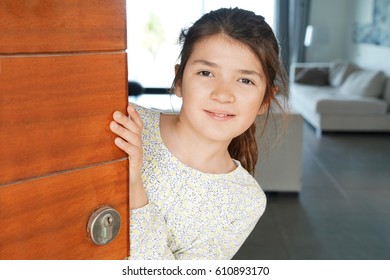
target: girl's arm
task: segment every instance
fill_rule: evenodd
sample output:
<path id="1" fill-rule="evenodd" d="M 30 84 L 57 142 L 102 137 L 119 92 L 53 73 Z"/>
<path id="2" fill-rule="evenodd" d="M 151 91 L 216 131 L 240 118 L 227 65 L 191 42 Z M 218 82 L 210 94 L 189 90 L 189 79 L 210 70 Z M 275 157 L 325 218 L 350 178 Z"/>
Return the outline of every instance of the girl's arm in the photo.
<path id="1" fill-rule="evenodd" d="M 266 199 L 265 195 L 258 185 L 244 186 L 251 188 L 250 192 L 242 195 L 236 202 L 242 202 L 243 206 L 240 211 L 235 214 L 235 218 L 230 221 L 225 220 L 219 221 L 212 227 L 205 227 L 203 231 L 189 244 L 179 247 L 175 239 L 180 236 L 172 236 L 166 222 L 157 205 L 150 203 L 146 206 L 132 211 L 131 230 L 132 240 L 137 240 L 137 242 L 131 244 L 131 259 L 149 259 L 153 260 L 170 259 L 180 259 L 184 260 L 207 259 L 215 260 L 230 259 L 234 256 L 252 231 L 265 209 L 266 203 Z M 189 216 L 197 215 L 199 213 L 193 213 Z M 187 215 L 183 219 L 189 219 Z"/>
<path id="2" fill-rule="evenodd" d="M 131 257 L 146 259 L 174 259 L 173 254 L 168 250 L 167 239 L 166 224 L 162 216 L 159 214 L 156 206 L 152 204 L 148 204 L 148 200 L 141 177 L 143 158 L 142 136 L 143 122 L 140 116 L 131 104 L 127 106 L 128 117 L 118 111 L 113 114 L 113 120 L 110 124 L 110 130 L 119 136 L 115 140 L 115 144 L 121 149 L 129 155 L 129 184 L 130 188 L 129 192 L 130 198 L 129 200 L 131 213 L 130 228 L 131 240 L 137 240 L 137 242 L 130 242 L 131 252 Z"/>
<path id="3" fill-rule="evenodd" d="M 240 211 L 235 214 L 235 218 L 230 221 L 226 220 L 214 226 L 214 227 L 211 231 L 207 230 L 197 238 L 189 249 L 175 253 L 175 258 L 184 260 L 197 259 L 225 260 L 230 259 L 234 256 L 248 237 L 264 212 L 266 204 L 266 198 L 264 193 L 259 186 L 252 186 L 252 190 L 249 197 L 242 197 L 237 202 L 241 201 L 243 206 Z"/>
<path id="4" fill-rule="evenodd" d="M 130 228 L 130 234 L 131 238 L 130 243 L 130 259 L 141 260 L 171 260 L 176 258 L 171 251 L 169 244 L 170 237 L 166 222 L 163 216 L 156 205 L 152 203 L 150 203 L 145 206 L 131 211 Z"/>
<path id="5" fill-rule="evenodd" d="M 115 144 L 121 149 L 127 153 L 129 157 L 129 174 L 130 180 L 129 179 L 130 192 L 130 209 L 136 209 L 145 206 L 148 202 L 141 178 L 142 163 L 143 159 L 142 138 L 143 123 L 139 115 L 132 105 L 128 105 L 127 110 L 129 117 L 126 116 L 118 111 L 113 114 L 114 119 L 110 124 L 110 130 L 119 136 L 115 140 Z"/>

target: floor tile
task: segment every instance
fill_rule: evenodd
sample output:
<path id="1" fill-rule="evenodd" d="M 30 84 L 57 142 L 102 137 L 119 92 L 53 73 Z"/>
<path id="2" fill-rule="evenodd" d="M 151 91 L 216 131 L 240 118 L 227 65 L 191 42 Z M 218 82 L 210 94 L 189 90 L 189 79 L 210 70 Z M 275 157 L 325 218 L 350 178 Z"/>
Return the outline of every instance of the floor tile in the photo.
<path id="1" fill-rule="evenodd" d="M 298 195 L 268 194 L 268 203 L 266 211 L 245 243 L 236 255 L 235 259 L 367 259 L 390 259 L 390 133 L 324 133 L 321 138 L 316 137 L 314 130 L 311 126 L 305 123 L 304 127 L 302 165 L 302 190 Z"/>

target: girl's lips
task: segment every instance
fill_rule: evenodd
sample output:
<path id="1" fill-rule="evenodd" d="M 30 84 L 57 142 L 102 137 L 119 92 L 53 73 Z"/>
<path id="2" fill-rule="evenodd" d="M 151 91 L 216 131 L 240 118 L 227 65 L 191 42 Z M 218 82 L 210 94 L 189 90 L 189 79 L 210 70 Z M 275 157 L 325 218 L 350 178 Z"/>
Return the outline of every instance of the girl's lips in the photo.
<path id="1" fill-rule="evenodd" d="M 213 111 L 205 110 L 206 113 L 212 118 L 216 120 L 218 120 L 222 121 L 229 120 L 235 117 L 235 115 L 228 112 L 218 111 Z"/>

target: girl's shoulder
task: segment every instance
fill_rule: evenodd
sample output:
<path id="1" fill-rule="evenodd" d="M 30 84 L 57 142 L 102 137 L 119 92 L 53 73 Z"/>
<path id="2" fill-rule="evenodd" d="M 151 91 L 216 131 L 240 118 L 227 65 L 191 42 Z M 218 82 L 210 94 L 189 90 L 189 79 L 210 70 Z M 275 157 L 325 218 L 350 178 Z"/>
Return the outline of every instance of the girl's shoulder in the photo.
<path id="1" fill-rule="evenodd" d="M 236 168 L 238 169 L 231 173 L 235 175 L 230 178 L 235 185 L 240 186 L 240 191 L 244 192 L 245 193 L 250 193 L 262 196 L 263 195 L 263 191 L 257 180 L 241 165 L 239 161 L 235 160 L 234 161 L 238 167 Z"/>
<path id="2" fill-rule="evenodd" d="M 137 104 L 133 103 L 130 104 L 133 106 L 140 116 L 144 124 L 144 127 L 156 123 L 158 124 L 160 116 L 160 112 L 156 110 L 143 107 Z"/>

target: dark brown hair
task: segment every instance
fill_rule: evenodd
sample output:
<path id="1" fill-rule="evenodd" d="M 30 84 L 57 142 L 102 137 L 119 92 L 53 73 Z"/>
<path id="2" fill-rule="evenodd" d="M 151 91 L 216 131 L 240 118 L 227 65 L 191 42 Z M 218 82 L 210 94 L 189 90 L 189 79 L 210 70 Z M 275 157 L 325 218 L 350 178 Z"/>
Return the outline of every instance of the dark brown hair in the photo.
<path id="1" fill-rule="evenodd" d="M 180 64 L 177 70 L 172 86 L 172 91 L 176 83 L 181 81 L 188 60 L 194 48 L 195 44 L 208 37 L 219 34 L 224 34 L 248 46 L 258 58 L 263 68 L 266 79 L 266 90 L 262 105 L 266 105 L 268 109 L 266 113 L 266 120 L 269 116 L 271 105 L 276 105 L 283 112 L 284 105 L 279 102 L 277 96 L 287 97 L 287 80 L 284 68 L 279 56 L 280 52 L 277 40 L 270 26 L 265 22 L 264 17 L 257 15 L 253 12 L 237 8 L 222 8 L 211 12 L 204 15 L 198 20 L 188 29 L 182 31 L 179 38 L 179 42 L 182 43 L 182 49 L 180 55 Z M 253 175 L 258 156 L 256 137 L 256 127 L 254 122 L 244 133 L 234 138 L 229 145 L 228 150 L 232 158 L 238 160 L 247 171 Z"/>

